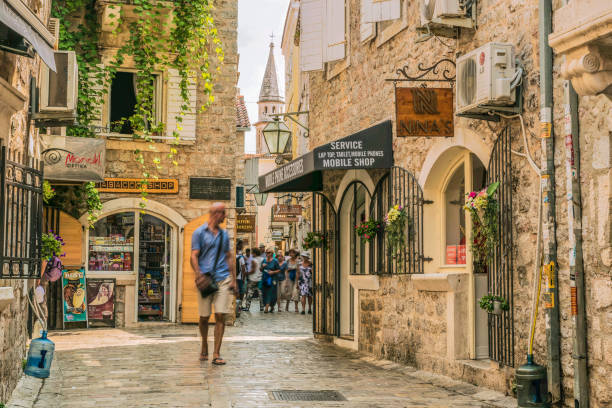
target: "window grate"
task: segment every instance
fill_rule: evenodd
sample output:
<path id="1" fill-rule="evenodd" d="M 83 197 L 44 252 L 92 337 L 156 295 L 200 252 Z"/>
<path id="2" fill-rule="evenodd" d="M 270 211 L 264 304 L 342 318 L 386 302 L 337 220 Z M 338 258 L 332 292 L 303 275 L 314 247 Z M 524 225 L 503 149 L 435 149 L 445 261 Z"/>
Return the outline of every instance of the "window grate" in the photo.
<path id="1" fill-rule="evenodd" d="M 270 391 L 268 394 L 271 400 L 292 401 L 346 401 L 346 398 L 342 394 L 337 391 L 329 390 L 280 390 L 276 391 Z"/>
<path id="2" fill-rule="evenodd" d="M 488 293 L 501 296 L 508 301 L 509 309 L 498 316 L 489 314 L 488 318 L 489 340 L 489 355 L 492 360 L 497 361 L 508 366 L 514 366 L 514 327 L 513 304 L 513 252 L 512 187 L 511 136 L 509 125 L 499 134 L 492 151 L 487 173 L 487 183 L 501 182 L 495 194 L 499 204 L 498 226 L 496 242 L 492 258 L 488 266 Z"/>
<path id="3" fill-rule="evenodd" d="M 36 279 L 41 277 L 41 261 L 40 256 L 41 250 L 43 211 L 42 189 L 43 177 L 43 166 L 42 162 L 14 152 L 11 154 L 7 152 L 6 147 L 2 147 L 0 154 L 0 279 Z"/>
<path id="4" fill-rule="evenodd" d="M 424 262 L 427 260 L 424 255 L 423 226 L 423 207 L 424 203 L 423 192 L 415 177 L 408 171 L 400 167 L 392 167 L 390 172 L 381 178 L 374 191 L 370 205 L 370 220 L 379 220 L 382 224 L 387 213 L 392 206 L 401 205 L 406 211 L 408 218 L 405 229 L 404 250 L 400 253 L 394 254 L 389 248 L 383 226 L 370 247 L 370 270 L 372 274 L 416 274 L 424 272 Z"/>

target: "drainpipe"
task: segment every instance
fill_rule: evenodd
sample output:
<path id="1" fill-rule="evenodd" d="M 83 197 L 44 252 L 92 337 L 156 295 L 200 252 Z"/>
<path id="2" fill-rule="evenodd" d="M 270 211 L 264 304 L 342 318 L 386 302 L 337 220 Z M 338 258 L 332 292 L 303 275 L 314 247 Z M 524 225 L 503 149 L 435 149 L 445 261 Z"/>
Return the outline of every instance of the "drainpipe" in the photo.
<path id="1" fill-rule="evenodd" d="M 569 257 L 570 269 L 571 313 L 574 325 L 573 351 L 572 355 L 574 366 L 574 408 L 588 408 L 589 402 L 587 357 L 585 286 L 582 245 L 580 167 L 580 154 L 578 108 L 578 97 L 572 86 L 570 81 L 564 81 L 565 144 L 566 148 L 566 168 L 567 188 L 568 222 L 570 249 Z"/>
<path id="2" fill-rule="evenodd" d="M 541 174 L 543 209 L 543 246 L 545 281 L 546 336 L 547 344 L 547 367 L 548 389 L 552 397 L 551 403 L 555 404 L 561 401 L 560 327 L 558 287 L 556 228 L 555 190 L 554 139 L 552 125 L 553 92 L 552 63 L 552 50 L 548 44 L 548 37 L 552 30 L 552 9 L 551 0 L 539 0 L 539 33 L 540 91 L 540 117 L 542 152 L 542 176 Z"/>

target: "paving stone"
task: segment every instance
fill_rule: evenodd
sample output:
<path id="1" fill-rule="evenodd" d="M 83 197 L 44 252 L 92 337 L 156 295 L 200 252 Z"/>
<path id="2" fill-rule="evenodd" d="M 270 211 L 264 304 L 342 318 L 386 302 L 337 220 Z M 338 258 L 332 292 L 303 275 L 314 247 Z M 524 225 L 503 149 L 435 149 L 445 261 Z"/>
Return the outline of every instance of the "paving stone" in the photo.
<path id="1" fill-rule="evenodd" d="M 268 392 L 274 390 L 337 390 L 345 397 L 348 401 L 315 402 L 318 407 L 380 408 L 395 407 L 509 407 L 514 400 L 491 391 L 366 355 L 314 340 L 310 332 L 312 325 L 311 317 L 288 313 L 261 314 L 244 312 L 235 327 L 227 327 L 221 354 L 228 362 L 227 366 L 218 367 L 198 360 L 200 344 L 196 325 L 148 325 L 135 329 L 109 329 L 54 333 L 49 336 L 56 344 L 56 357 L 53 376 L 41 387 L 38 407 L 50 408 L 129 407 L 241 407 L 313 407 L 314 402 L 270 400 Z M 208 350 L 213 350 L 211 337 Z"/>

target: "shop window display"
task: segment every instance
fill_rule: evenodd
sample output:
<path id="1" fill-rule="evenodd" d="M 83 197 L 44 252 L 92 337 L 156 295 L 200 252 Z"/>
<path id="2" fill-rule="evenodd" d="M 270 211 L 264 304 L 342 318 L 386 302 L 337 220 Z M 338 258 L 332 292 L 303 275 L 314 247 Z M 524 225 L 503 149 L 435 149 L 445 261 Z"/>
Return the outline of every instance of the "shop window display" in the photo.
<path id="1" fill-rule="evenodd" d="M 138 317 L 140 321 L 159 320 L 167 320 L 169 308 L 169 269 L 170 227 L 158 218 L 145 214 L 141 219 L 140 227 L 139 254 Z"/>
<path id="2" fill-rule="evenodd" d="M 89 232 L 89 244 L 88 271 L 127 272 L 132 272 L 134 269 L 133 261 L 134 257 L 134 236 L 135 216 L 133 212 L 126 212 L 110 215 L 96 222 L 93 229 Z"/>

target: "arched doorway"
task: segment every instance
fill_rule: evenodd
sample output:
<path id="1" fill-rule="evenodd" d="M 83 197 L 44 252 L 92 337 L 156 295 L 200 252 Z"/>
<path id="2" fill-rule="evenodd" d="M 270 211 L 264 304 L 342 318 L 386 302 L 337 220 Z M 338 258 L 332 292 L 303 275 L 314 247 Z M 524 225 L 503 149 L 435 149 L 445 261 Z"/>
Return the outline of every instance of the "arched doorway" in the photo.
<path id="1" fill-rule="evenodd" d="M 158 202 L 151 201 L 147 203 L 146 213 L 142 215 L 139 205 L 140 200 L 135 198 L 123 198 L 105 202 L 96 223 L 86 231 L 84 252 L 86 259 L 85 264 L 87 276 L 93 278 L 115 278 L 117 291 L 116 295 L 118 321 L 117 326 L 128 326 L 141 322 L 176 321 L 178 313 L 177 301 L 180 297 L 180 271 L 179 251 L 183 243 L 179 231 L 186 223 L 184 218 L 174 210 Z M 86 215 L 79 219 L 83 225 L 87 224 Z"/>
<path id="2" fill-rule="evenodd" d="M 359 181 L 353 181 L 345 188 L 340 202 L 339 211 L 340 266 L 338 307 L 339 317 L 339 335 L 344 338 L 353 339 L 355 332 L 355 291 L 348 279 L 350 275 L 362 275 L 367 273 L 368 263 L 366 247 L 355 230 L 355 226 L 367 219 L 366 209 L 369 208 L 370 193 L 365 185 Z"/>
<path id="3" fill-rule="evenodd" d="M 454 146 L 441 153 L 431 168 L 424 184 L 424 196 L 433 203 L 424 207 L 424 216 L 430 226 L 424 231 L 425 253 L 430 254 L 433 260 L 425 265 L 425 273 L 465 273 L 469 278 L 468 306 L 470 326 L 469 335 L 470 339 L 469 354 L 474 359 L 489 358 L 487 315 L 477 304 L 478 299 L 487 293 L 487 266 L 474 264 L 470 251 L 471 221 L 464 208 L 466 193 L 483 189 L 487 181 L 486 167 L 478 156 L 466 148 L 458 146 Z"/>

